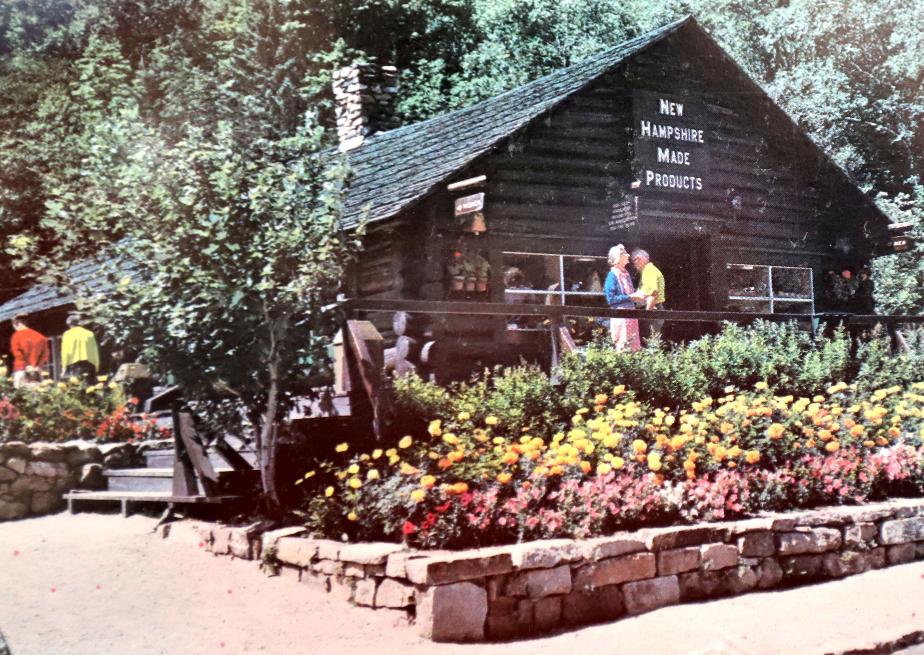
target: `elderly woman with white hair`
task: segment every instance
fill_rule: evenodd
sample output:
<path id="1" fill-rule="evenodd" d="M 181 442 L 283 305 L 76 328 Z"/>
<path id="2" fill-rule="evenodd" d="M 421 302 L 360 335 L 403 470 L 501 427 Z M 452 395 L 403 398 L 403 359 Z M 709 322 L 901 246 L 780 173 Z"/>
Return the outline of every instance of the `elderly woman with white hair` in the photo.
<path id="1" fill-rule="evenodd" d="M 634 301 L 641 297 L 635 290 L 629 273 L 626 268 L 630 260 L 630 254 L 623 245 L 619 244 L 610 249 L 608 255 L 608 262 L 610 266 L 604 285 L 604 291 L 609 307 L 617 309 L 635 309 Z M 627 318 L 611 318 L 610 323 L 611 337 L 617 350 L 639 350 L 641 346 L 638 320 Z"/>

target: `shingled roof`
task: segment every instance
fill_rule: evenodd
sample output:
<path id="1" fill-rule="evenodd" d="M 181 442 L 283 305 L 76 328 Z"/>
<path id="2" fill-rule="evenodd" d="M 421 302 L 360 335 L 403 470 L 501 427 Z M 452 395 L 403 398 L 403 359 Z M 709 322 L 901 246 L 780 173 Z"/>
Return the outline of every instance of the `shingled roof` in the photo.
<path id="1" fill-rule="evenodd" d="M 343 224 L 345 228 L 356 227 L 367 209 L 366 221 L 376 221 L 391 217 L 426 195 L 445 179 L 510 135 L 631 56 L 673 33 L 693 17 L 686 17 L 510 91 L 465 108 L 424 121 L 374 135 L 366 139 L 361 146 L 349 152 L 348 160 L 353 170 L 353 178 L 344 207 Z"/>
<path id="2" fill-rule="evenodd" d="M 48 284 L 37 284 L 22 294 L 0 305 L 0 323 L 11 319 L 17 315 L 22 314 L 27 315 L 46 310 L 73 304 L 74 298 L 64 290 Z M 67 274 L 74 285 L 83 289 L 89 294 L 97 293 L 105 289 L 108 283 L 101 264 L 92 260 L 84 260 L 74 264 L 68 269 Z M 132 276 L 133 270 L 130 266 L 120 269 L 127 275 Z"/>

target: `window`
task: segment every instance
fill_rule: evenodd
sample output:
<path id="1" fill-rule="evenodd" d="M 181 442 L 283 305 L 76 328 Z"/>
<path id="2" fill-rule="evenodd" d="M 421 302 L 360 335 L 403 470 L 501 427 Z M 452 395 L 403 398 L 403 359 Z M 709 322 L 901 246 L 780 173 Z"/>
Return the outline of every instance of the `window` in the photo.
<path id="1" fill-rule="evenodd" d="M 606 257 L 600 257 L 514 252 L 504 252 L 503 259 L 505 301 L 509 303 L 604 305 L 603 285 L 608 268 Z"/>
<path id="2" fill-rule="evenodd" d="M 740 311 L 762 313 L 814 313 L 813 274 L 810 268 L 760 265 L 728 264 L 729 308 Z"/>

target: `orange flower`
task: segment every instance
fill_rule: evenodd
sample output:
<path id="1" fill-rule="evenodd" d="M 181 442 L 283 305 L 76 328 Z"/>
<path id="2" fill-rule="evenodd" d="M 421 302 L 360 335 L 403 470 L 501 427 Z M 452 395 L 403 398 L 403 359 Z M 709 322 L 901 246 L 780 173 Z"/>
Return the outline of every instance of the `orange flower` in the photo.
<path id="1" fill-rule="evenodd" d="M 864 435 L 865 431 L 862 425 L 854 424 L 850 429 L 850 435 L 855 438 L 858 438 Z"/>
<path id="2" fill-rule="evenodd" d="M 785 428 L 782 424 L 776 423 L 772 423 L 767 430 L 767 436 L 773 440 L 777 440 L 781 438 L 785 432 Z"/>
<path id="3" fill-rule="evenodd" d="M 515 464 L 519 459 L 519 455 L 515 452 L 509 451 L 504 454 L 501 460 L 504 464 L 511 465 Z"/>
<path id="4" fill-rule="evenodd" d="M 509 473 L 504 472 L 497 475 L 497 481 L 501 484 L 505 484 L 509 483 L 513 476 Z"/>
<path id="5" fill-rule="evenodd" d="M 871 448 L 875 447 L 876 443 L 872 440 L 865 440 L 863 443 L 864 447 Z"/>
<path id="6" fill-rule="evenodd" d="M 447 457 L 451 462 L 456 463 L 464 459 L 464 451 L 456 450 L 448 453 Z"/>
<path id="7" fill-rule="evenodd" d="M 825 450 L 830 453 L 836 452 L 839 448 L 839 442 L 835 440 L 828 442 L 825 446 Z"/>
<path id="8" fill-rule="evenodd" d="M 750 464 L 754 464 L 760 460 L 760 455 L 759 451 L 755 450 L 749 450 L 745 455 L 745 461 Z"/>
<path id="9" fill-rule="evenodd" d="M 816 443 L 817 442 L 813 439 L 809 439 L 806 443 L 805 445 L 807 448 L 811 448 L 815 447 Z"/>
<path id="10" fill-rule="evenodd" d="M 446 458 L 441 458 L 437 463 L 438 467 L 442 470 L 446 470 L 452 466 L 452 461 Z"/>

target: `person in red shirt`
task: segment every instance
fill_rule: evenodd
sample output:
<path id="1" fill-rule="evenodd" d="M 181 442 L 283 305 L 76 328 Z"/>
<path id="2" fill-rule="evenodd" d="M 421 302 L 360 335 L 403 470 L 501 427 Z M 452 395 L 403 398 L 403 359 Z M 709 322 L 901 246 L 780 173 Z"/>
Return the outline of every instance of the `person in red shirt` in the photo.
<path id="1" fill-rule="evenodd" d="M 28 327 L 25 316 L 15 316 L 12 321 L 14 331 L 9 345 L 13 355 L 13 376 L 14 386 L 21 386 L 27 378 L 27 373 L 37 372 L 46 365 L 49 359 L 48 339 L 37 331 Z"/>

